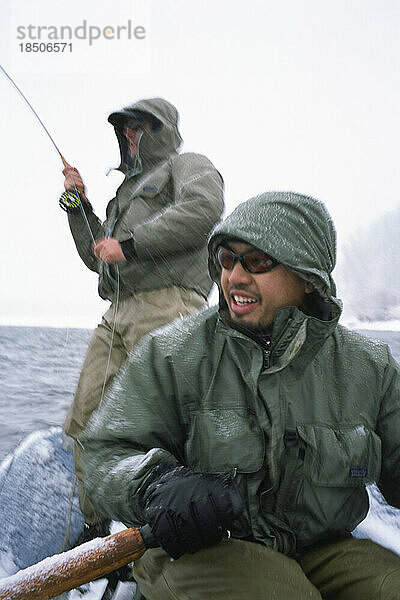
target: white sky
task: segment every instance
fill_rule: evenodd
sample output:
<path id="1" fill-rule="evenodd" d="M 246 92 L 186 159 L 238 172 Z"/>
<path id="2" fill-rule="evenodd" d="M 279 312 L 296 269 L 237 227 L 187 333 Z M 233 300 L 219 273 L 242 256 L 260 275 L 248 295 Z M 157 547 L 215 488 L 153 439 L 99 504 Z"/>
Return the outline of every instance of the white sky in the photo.
<path id="1" fill-rule="evenodd" d="M 225 178 L 227 211 L 258 192 L 274 189 L 289 189 L 318 197 L 326 203 L 335 220 L 339 234 L 339 246 L 351 234 L 399 204 L 400 170 L 397 165 L 400 134 L 400 2 L 396 0 L 249 0 L 120 0 L 114 3 L 107 0 L 1 0 L 0 62 L 15 80 L 42 118 L 65 157 L 81 171 L 97 214 L 103 219 L 106 205 L 121 178 L 117 172 L 105 177 L 108 167 L 118 165 L 118 148 L 107 114 L 142 97 L 162 96 L 175 103 L 180 113 L 184 150 L 206 153 Z M 108 306 L 97 297 L 97 276 L 86 269 L 75 251 L 64 214 L 57 205 L 63 182 L 59 157 L 33 115 L 4 76 L 0 73 L 1 188 L 2 192 L 0 251 L 1 261 L 0 324 L 94 326 Z M 127 20 L 146 29 L 145 40 L 95 40 L 90 47 L 87 40 L 73 40 L 72 53 L 22 53 L 16 27 L 31 25 L 54 26 L 107 26 L 127 25 Z"/>

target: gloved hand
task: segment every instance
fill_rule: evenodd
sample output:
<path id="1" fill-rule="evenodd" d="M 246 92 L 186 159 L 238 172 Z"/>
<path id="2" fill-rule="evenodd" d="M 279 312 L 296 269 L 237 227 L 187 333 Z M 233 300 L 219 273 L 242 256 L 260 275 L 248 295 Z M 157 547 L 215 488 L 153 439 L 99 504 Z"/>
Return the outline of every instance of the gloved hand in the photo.
<path id="1" fill-rule="evenodd" d="M 139 492 L 139 505 L 143 512 L 143 517 L 151 527 L 152 533 L 160 545 L 174 560 L 186 553 L 194 553 L 200 549 L 213 545 L 221 541 L 234 520 L 239 517 L 244 509 L 244 502 L 240 489 L 234 481 L 223 476 L 199 473 L 184 467 L 175 467 L 157 476 L 157 470 L 148 485 Z"/>

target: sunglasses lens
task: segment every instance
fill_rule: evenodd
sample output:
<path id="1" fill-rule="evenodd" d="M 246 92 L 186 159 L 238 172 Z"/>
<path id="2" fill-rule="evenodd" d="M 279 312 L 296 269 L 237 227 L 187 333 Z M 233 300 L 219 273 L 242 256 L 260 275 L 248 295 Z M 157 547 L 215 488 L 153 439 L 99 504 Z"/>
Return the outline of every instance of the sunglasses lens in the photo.
<path id="1" fill-rule="evenodd" d="M 252 273 L 261 273 L 269 271 L 276 263 L 268 254 L 261 252 L 257 251 L 243 254 L 244 262 L 248 271 Z"/>
<path id="2" fill-rule="evenodd" d="M 252 251 L 237 255 L 227 248 L 219 247 L 217 253 L 217 258 L 219 263 L 222 268 L 229 270 L 233 269 L 235 261 L 238 258 L 247 271 L 251 273 L 262 273 L 267 272 L 273 268 L 278 262 L 267 254 L 260 251 Z"/>
<path id="3" fill-rule="evenodd" d="M 129 120 L 124 123 L 124 129 L 129 129 L 133 131 L 136 131 L 142 128 L 143 123 L 137 120 L 132 120 L 134 119 L 130 120 Z"/>
<path id="4" fill-rule="evenodd" d="M 234 259 L 233 255 L 231 251 L 222 247 L 218 247 L 217 257 L 218 261 L 221 267 L 229 270 L 233 268 Z"/>

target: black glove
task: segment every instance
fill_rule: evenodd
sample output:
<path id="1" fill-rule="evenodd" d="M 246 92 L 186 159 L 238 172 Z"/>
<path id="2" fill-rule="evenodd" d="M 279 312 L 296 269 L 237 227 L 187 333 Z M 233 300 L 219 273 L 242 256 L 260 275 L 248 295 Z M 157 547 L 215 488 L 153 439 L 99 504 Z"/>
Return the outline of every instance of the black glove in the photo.
<path id="1" fill-rule="evenodd" d="M 184 467 L 175 467 L 157 476 L 157 469 L 147 486 L 139 492 L 139 505 L 143 512 L 143 518 L 150 525 L 153 535 L 164 550 L 175 559 L 186 553 L 194 553 L 200 549 L 213 545 L 221 541 L 234 520 L 239 517 L 244 509 L 244 502 L 240 489 L 234 481 L 225 476 L 198 473 Z"/>

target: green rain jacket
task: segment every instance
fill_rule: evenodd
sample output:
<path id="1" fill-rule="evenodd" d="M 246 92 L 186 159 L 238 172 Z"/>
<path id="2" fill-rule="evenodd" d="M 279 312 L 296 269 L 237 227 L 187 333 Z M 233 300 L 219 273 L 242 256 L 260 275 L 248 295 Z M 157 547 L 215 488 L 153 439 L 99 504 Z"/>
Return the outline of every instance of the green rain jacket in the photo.
<path id="1" fill-rule="evenodd" d="M 119 263 L 121 296 L 125 297 L 137 292 L 176 286 L 195 290 L 206 298 L 211 288 L 212 282 L 207 271 L 207 239 L 213 227 L 220 219 L 224 207 L 222 178 L 210 161 L 204 156 L 192 153 L 177 154 L 182 140 L 178 130 L 178 114 L 174 106 L 162 98 L 154 98 L 140 101 L 109 116 L 109 121 L 113 124 L 120 147 L 121 161 L 118 169 L 125 174 L 125 179 L 108 205 L 106 221 L 102 224 L 93 212 L 89 204 L 84 203 L 88 220 L 95 239 L 106 236 L 123 241 L 134 238 L 136 256 L 132 261 Z M 80 211 L 68 214 L 71 231 L 79 254 L 88 268 L 99 273 L 99 293 L 102 298 L 112 300 L 116 298 L 117 276 L 114 267 L 96 259 L 93 253 L 93 242 Z M 146 114 L 156 127 L 150 132 L 143 132 L 138 151 L 139 160 L 133 162 L 128 152 L 126 139 L 123 133 L 123 123 L 126 118 L 133 118 L 139 114 Z"/>
<path id="2" fill-rule="evenodd" d="M 227 308 L 221 294 L 220 305 L 151 334 L 133 352 L 103 405 L 93 417 L 84 437 L 87 489 L 98 510 L 129 525 L 141 524 L 135 493 L 158 462 L 179 463 L 207 473 L 233 472 L 247 500 L 247 508 L 231 529 L 234 537 L 257 541 L 294 557 L 312 544 L 351 532 L 369 511 L 366 484 L 376 481 L 388 502 L 400 508 L 400 371 L 387 346 L 368 339 L 337 324 L 342 309 L 331 276 L 335 263 L 335 229 L 323 205 L 311 198 L 291 193 L 266 193 L 239 206 L 213 233 L 209 243 L 211 276 L 218 282 L 219 273 L 213 258 L 216 246 L 225 238 L 238 238 L 260 248 L 315 285 L 316 290 L 310 296 L 307 313 L 293 307 L 279 308 L 274 322 L 271 345 L 266 351 L 249 335 L 231 326 L 226 314 Z"/>

